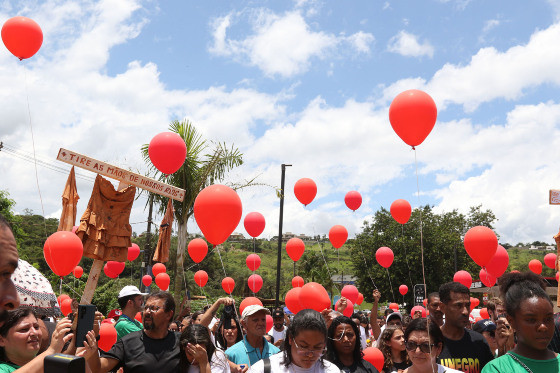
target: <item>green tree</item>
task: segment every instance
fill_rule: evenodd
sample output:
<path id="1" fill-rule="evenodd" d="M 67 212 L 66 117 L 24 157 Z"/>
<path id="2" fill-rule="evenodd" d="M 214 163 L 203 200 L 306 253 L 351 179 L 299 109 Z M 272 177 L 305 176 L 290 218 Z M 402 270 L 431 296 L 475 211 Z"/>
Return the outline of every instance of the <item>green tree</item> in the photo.
<path id="1" fill-rule="evenodd" d="M 300 276 L 302 276 L 309 281 L 319 283 L 333 296 L 333 291 L 334 283 L 330 275 L 338 274 L 338 269 L 333 266 L 329 266 L 329 269 L 325 264 L 325 260 L 320 252 L 312 251 L 306 251 L 302 256 L 298 262 L 298 271 Z"/>
<path id="2" fill-rule="evenodd" d="M 169 126 L 169 130 L 180 135 L 187 147 L 187 157 L 181 168 L 173 174 L 168 176 L 164 175 L 153 166 L 149 158 L 148 149 L 148 144 L 143 145 L 141 151 L 145 161 L 160 180 L 185 190 L 185 196 L 183 202 L 173 201 L 175 216 L 178 226 L 178 240 L 176 253 L 175 268 L 174 294 L 177 300 L 181 300 L 181 290 L 183 282 L 183 274 L 184 256 L 188 238 L 187 223 L 194 212 L 194 201 L 201 190 L 217 181 L 222 180 L 231 169 L 239 166 L 243 163 L 242 155 L 238 149 L 233 146 L 229 147 L 224 143 L 207 142 L 201 136 L 191 122 L 174 120 Z M 167 205 L 168 198 L 153 194 L 154 201 L 158 204 L 160 212 L 164 212 Z"/>
<path id="3" fill-rule="evenodd" d="M 466 216 L 455 210 L 438 214 L 434 212 L 430 206 L 425 206 L 420 209 L 414 209 L 408 223 L 403 226 L 396 222 L 385 208 L 377 211 L 371 221 L 364 221 L 363 232 L 356 236 L 351 249 L 352 264 L 357 278 L 358 286 L 368 301 L 372 300 L 371 295 L 375 285 L 381 292 L 384 299 L 395 301 L 402 299 L 398 291 L 399 285 L 405 284 L 410 288 L 405 300 L 411 304 L 413 285 L 423 283 L 423 273 L 425 273 L 427 292 L 437 291 L 441 284 L 452 280 L 455 269 L 455 254 L 457 263 L 457 270 L 467 270 L 474 278 L 478 277 L 479 268 L 464 250 L 462 238 L 468 229 L 474 225 L 483 225 L 492 229 L 496 218 L 490 210 L 482 211 L 481 206 L 473 207 Z M 394 261 L 388 271 L 381 267 L 375 260 L 375 253 L 378 248 L 384 246 L 391 248 L 394 254 Z M 421 248 L 420 223 L 422 221 L 422 239 L 424 254 L 424 263 L 422 263 Z"/>

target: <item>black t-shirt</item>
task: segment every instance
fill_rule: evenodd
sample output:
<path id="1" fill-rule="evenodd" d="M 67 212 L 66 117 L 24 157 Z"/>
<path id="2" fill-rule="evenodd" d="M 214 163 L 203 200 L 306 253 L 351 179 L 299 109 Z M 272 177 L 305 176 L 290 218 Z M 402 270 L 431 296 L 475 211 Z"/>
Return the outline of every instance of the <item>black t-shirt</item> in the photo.
<path id="1" fill-rule="evenodd" d="M 482 369 L 489 361 L 493 359 L 493 355 L 487 342 L 481 334 L 465 328 L 465 333 L 462 339 L 458 340 L 451 340 L 444 337 L 444 346 L 442 351 L 437 360 L 438 363 L 446 367 L 469 373 L 480 373 Z"/>
<path id="2" fill-rule="evenodd" d="M 363 359 L 362 360 L 358 362 L 354 362 L 354 363 L 351 367 L 347 367 L 340 363 L 336 364 L 340 370 L 341 369 L 343 373 L 378 373 L 378 370 L 369 362 Z"/>
<path id="3" fill-rule="evenodd" d="M 180 350 L 179 340 L 181 334 L 170 331 L 164 339 L 153 339 L 147 336 L 143 330 L 128 334 L 115 343 L 115 345 L 106 353 L 101 350 L 101 357 L 110 358 L 120 360 L 116 368 L 124 367 L 124 373 L 156 373 L 179 372 Z"/>
<path id="4" fill-rule="evenodd" d="M 389 372 L 397 372 L 400 370 L 404 370 L 411 366 L 412 364 L 405 361 L 401 362 L 394 362 L 392 367 Z"/>

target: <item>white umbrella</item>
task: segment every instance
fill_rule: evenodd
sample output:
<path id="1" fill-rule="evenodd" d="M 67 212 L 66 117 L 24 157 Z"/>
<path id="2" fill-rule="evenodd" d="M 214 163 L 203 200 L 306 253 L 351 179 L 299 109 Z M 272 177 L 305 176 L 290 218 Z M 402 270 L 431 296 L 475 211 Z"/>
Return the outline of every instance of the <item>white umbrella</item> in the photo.
<path id="1" fill-rule="evenodd" d="M 43 275 L 34 267 L 24 260 L 19 259 L 17 268 L 11 277 L 18 293 L 20 302 L 20 307 L 27 308 L 31 308 L 39 315 L 56 316 L 60 316 L 61 312 L 57 300 L 50 283 L 47 278 Z"/>

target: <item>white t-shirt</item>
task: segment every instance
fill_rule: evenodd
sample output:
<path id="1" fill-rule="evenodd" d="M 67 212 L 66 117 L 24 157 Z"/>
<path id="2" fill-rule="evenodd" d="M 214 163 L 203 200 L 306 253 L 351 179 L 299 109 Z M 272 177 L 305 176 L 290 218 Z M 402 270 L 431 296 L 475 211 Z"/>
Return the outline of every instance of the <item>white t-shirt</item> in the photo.
<path id="1" fill-rule="evenodd" d="M 267 334 L 272 336 L 274 339 L 274 343 L 275 343 L 280 339 L 285 339 L 287 327 L 285 326 L 284 325 L 282 331 L 275 331 L 277 330 L 273 327 L 269 330 Z"/>
<path id="2" fill-rule="evenodd" d="M 317 361 L 311 368 L 307 369 L 302 368 L 292 363 L 287 368 L 283 363 L 283 351 L 270 357 L 271 372 L 276 373 L 342 373 L 340 369 L 337 366 L 326 360 L 323 361 L 324 368 L 321 366 L 321 362 Z M 262 359 L 256 363 L 249 369 L 247 373 L 264 373 L 264 363 Z"/>
<path id="3" fill-rule="evenodd" d="M 360 326 L 359 325 L 360 333 L 360 337 L 361 345 L 362 349 L 363 349 L 367 348 L 367 344 L 366 339 L 367 341 L 366 331 L 364 327 Z"/>
<path id="4" fill-rule="evenodd" d="M 230 367 L 225 353 L 221 350 L 216 349 L 214 353 L 210 362 L 211 372 L 214 373 L 230 373 Z M 200 369 L 198 365 L 190 365 L 189 368 L 188 373 L 199 373 Z"/>

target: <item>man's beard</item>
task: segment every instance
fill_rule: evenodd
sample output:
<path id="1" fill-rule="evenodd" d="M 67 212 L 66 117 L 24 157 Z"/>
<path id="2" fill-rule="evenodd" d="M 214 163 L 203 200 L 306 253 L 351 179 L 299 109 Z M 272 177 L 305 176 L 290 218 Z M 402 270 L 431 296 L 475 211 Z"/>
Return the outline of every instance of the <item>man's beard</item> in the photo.
<path id="1" fill-rule="evenodd" d="M 144 329 L 147 330 L 151 330 L 155 329 L 155 325 L 153 319 L 149 319 L 149 322 L 150 323 L 146 323 L 147 320 L 145 318 L 144 323 Z"/>

